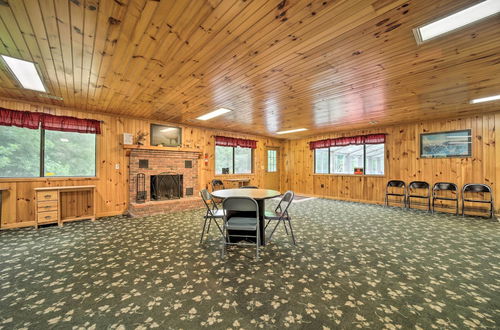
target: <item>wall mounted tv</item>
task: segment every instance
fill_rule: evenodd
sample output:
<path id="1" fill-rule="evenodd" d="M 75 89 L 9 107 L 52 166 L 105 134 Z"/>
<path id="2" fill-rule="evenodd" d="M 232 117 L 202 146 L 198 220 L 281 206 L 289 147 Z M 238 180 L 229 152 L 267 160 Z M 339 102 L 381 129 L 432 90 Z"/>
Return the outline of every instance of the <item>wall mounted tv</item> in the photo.
<path id="1" fill-rule="evenodd" d="M 182 132 L 180 127 L 167 126 L 155 124 L 151 124 L 151 132 L 150 136 L 152 141 L 150 141 L 152 146 L 158 146 L 171 147 L 180 146 L 182 143 Z"/>

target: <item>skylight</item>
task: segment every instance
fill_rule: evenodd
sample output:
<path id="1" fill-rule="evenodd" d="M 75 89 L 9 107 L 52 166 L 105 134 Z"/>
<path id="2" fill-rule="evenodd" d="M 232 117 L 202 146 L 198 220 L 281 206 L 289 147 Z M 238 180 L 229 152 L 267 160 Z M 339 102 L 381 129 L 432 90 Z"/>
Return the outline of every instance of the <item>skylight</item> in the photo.
<path id="1" fill-rule="evenodd" d="M 297 128 L 299 129 L 295 129 L 283 131 L 276 132 L 276 134 L 286 134 L 298 132 L 304 131 L 308 130 L 305 128 Z"/>
<path id="2" fill-rule="evenodd" d="M 228 109 L 222 108 L 216 110 L 201 116 L 200 116 L 195 119 L 202 120 L 208 120 L 224 114 L 233 111 Z"/>
<path id="3" fill-rule="evenodd" d="M 33 62 L 23 60 L 10 57 L 11 56 L 1 55 L 3 59 L 13 74 L 22 86 L 23 88 L 43 92 L 47 92 L 41 78 Z"/>
<path id="4" fill-rule="evenodd" d="M 434 38 L 465 26 L 500 12 L 500 0 L 487 0 L 473 6 L 467 8 L 431 23 L 422 26 L 415 29 L 414 33 L 418 43 L 420 44 Z"/>
<path id="5" fill-rule="evenodd" d="M 500 100 L 500 94 L 498 95 L 497 95 L 481 98 L 471 100 L 471 102 L 469 103 L 473 104 L 485 102 Z"/>

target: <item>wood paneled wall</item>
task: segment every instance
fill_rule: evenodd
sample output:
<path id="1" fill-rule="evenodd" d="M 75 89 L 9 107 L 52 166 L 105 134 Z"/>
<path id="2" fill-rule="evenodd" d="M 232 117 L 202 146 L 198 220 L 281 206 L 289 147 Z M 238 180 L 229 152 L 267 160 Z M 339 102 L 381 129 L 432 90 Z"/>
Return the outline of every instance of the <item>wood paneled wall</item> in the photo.
<path id="1" fill-rule="evenodd" d="M 497 212 L 500 208 L 500 188 L 496 182 L 500 177 L 500 130 L 496 129 L 500 127 L 500 113 L 494 113 L 466 118 L 438 121 L 429 121 L 384 128 L 345 132 L 337 134 L 323 135 L 284 142 L 284 172 L 282 176 L 281 189 L 292 189 L 297 193 L 345 200 L 375 203 L 383 203 L 386 182 L 391 179 L 399 179 L 409 182 L 415 180 L 423 180 L 432 184 L 439 181 L 455 182 L 461 188 L 464 183 L 487 183 L 494 189 Z M 387 133 L 386 152 L 386 167 L 384 176 L 366 176 L 314 174 L 314 156 L 308 145 L 309 141 L 345 136 L 368 134 L 373 133 Z M 459 130 L 460 129 L 472 129 L 472 158 L 427 159 L 420 159 L 419 154 L 419 133 Z"/>
<path id="2" fill-rule="evenodd" d="M 97 153 L 97 177 L 88 179 L 66 178 L 0 179 L 0 187 L 7 187 L 11 189 L 4 194 L 4 203 L 1 228 L 7 228 L 29 226 L 34 224 L 34 188 L 49 186 L 78 185 L 97 185 L 97 213 L 98 217 L 120 214 L 126 211 L 128 200 L 128 158 L 122 144 L 124 132 L 134 134 L 140 130 L 149 132 L 149 126 L 151 121 L 76 111 L 71 109 L 7 99 L 0 99 L 0 107 L 17 110 L 37 111 L 55 114 L 102 120 L 102 134 L 98 136 Z M 266 146 L 281 146 L 281 140 L 231 132 L 172 124 L 183 128 L 182 136 L 183 147 L 199 149 L 203 155 L 208 154 L 209 161 L 206 166 L 202 158 L 200 162 L 199 175 L 200 188 L 205 188 L 215 176 L 214 169 L 214 135 L 220 135 L 253 139 L 258 141 L 257 148 L 254 152 L 254 174 L 248 175 L 231 175 L 231 177 L 240 177 L 251 178 L 251 183 L 260 186 L 265 186 L 264 181 L 266 158 L 265 153 Z M 115 164 L 119 164 L 119 170 L 115 169 Z M 163 124 L 156 121 L 154 123 Z"/>

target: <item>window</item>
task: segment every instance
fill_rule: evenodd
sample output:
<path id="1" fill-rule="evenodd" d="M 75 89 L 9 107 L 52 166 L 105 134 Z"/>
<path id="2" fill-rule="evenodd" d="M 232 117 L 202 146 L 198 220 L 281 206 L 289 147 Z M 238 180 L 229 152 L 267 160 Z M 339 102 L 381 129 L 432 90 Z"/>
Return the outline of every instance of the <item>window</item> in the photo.
<path id="1" fill-rule="evenodd" d="M 327 148 L 322 148 L 320 149 L 316 149 L 315 152 L 315 173 L 324 174 L 325 174 L 329 173 L 329 156 L 328 158 L 329 149 Z"/>
<path id="2" fill-rule="evenodd" d="M 384 175 L 384 156 L 385 152 L 384 151 L 385 147 L 384 144 L 371 144 L 365 146 L 366 160 L 366 169 L 365 173 L 371 175 Z"/>
<path id="3" fill-rule="evenodd" d="M 96 172 L 95 168 L 96 160 L 96 136 L 93 134 L 87 134 L 68 132 L 46 130 L 44 136 L 45 136 L 44 143 L 45 147 L 44 152 L 44 176 L 79 176 L 86 177 L 95 176 Z"/>
<path id="4" fill-rule="evenodd" d="M 354 168 L 358 168 L 363 167 L 363 145 L 349 145 L 351 146 L 337 147 L 330 147 L 330 173 L 339 174 L 354 174 Z"/>
<path id="5" fill-rule="evenodd" d="M 96 175 L 96 135 L 38 129 L 32 129 L 4 126 L 0 126 L 0 177 L 18 178 L 29 177 L 60 176 L 83 176 L 88 177 Z"/>
<path id="6" fill-rule="evenodd" d="M 384 175 L 384 153 L 385 145 L 383 144 L 371 144 L 351 145 L 338 147 L 320 148 L 314 150 L 315 154 L 315 173 L 320 174 L 354 174 L 354 168 L 362 168 L 366 171 L 363 173 L 370 175 Z"/>
<path id="7" fill-rule="evenodd" d="M 267 171 L 270 172 L 277 172 L 277 150 L 269 149 L 271 150 L 267 150 Z"/>
<path id="8" fill-rule="evenodd" d="M 40 174 L 40 142 L 41 140 L 40 131 L 31 129 L 5 126 L 0 126 L 0 177 L 38 177 Z"/>
<path id="9" fill-rule="evenodd" d="M 247 174 L 252 173 L 253 153 L 251 148 L 232 147 L 220 146 L 215 146 L 215 164 L 216 174 Z"/>

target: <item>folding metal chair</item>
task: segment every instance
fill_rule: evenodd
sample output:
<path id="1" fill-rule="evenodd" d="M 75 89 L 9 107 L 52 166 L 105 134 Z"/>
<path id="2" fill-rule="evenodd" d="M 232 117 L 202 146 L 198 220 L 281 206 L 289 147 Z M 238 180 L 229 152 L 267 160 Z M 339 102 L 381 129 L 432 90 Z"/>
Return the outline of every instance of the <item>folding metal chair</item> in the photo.
<path id="1" fill-rule="evenodd" d="M 292 238 L 293 244 L 296 245 L 296 242 L 291 222 L 291 218 L 288 212 L 288 210 L 294 198 L 294 193 L 291 191 L 287 191 L 282 198 L 274 211 L 265 211 L 264 217 L 267 222 L 265 228 L 265 230 L 272 221 L 277 221 L 277 222 L 269 237 L 269 241 L 271 240 L 272 236 L 280 223 L 283 223 L 287 236 L 288 234 L 287 222 L 289 227 Z"/>

